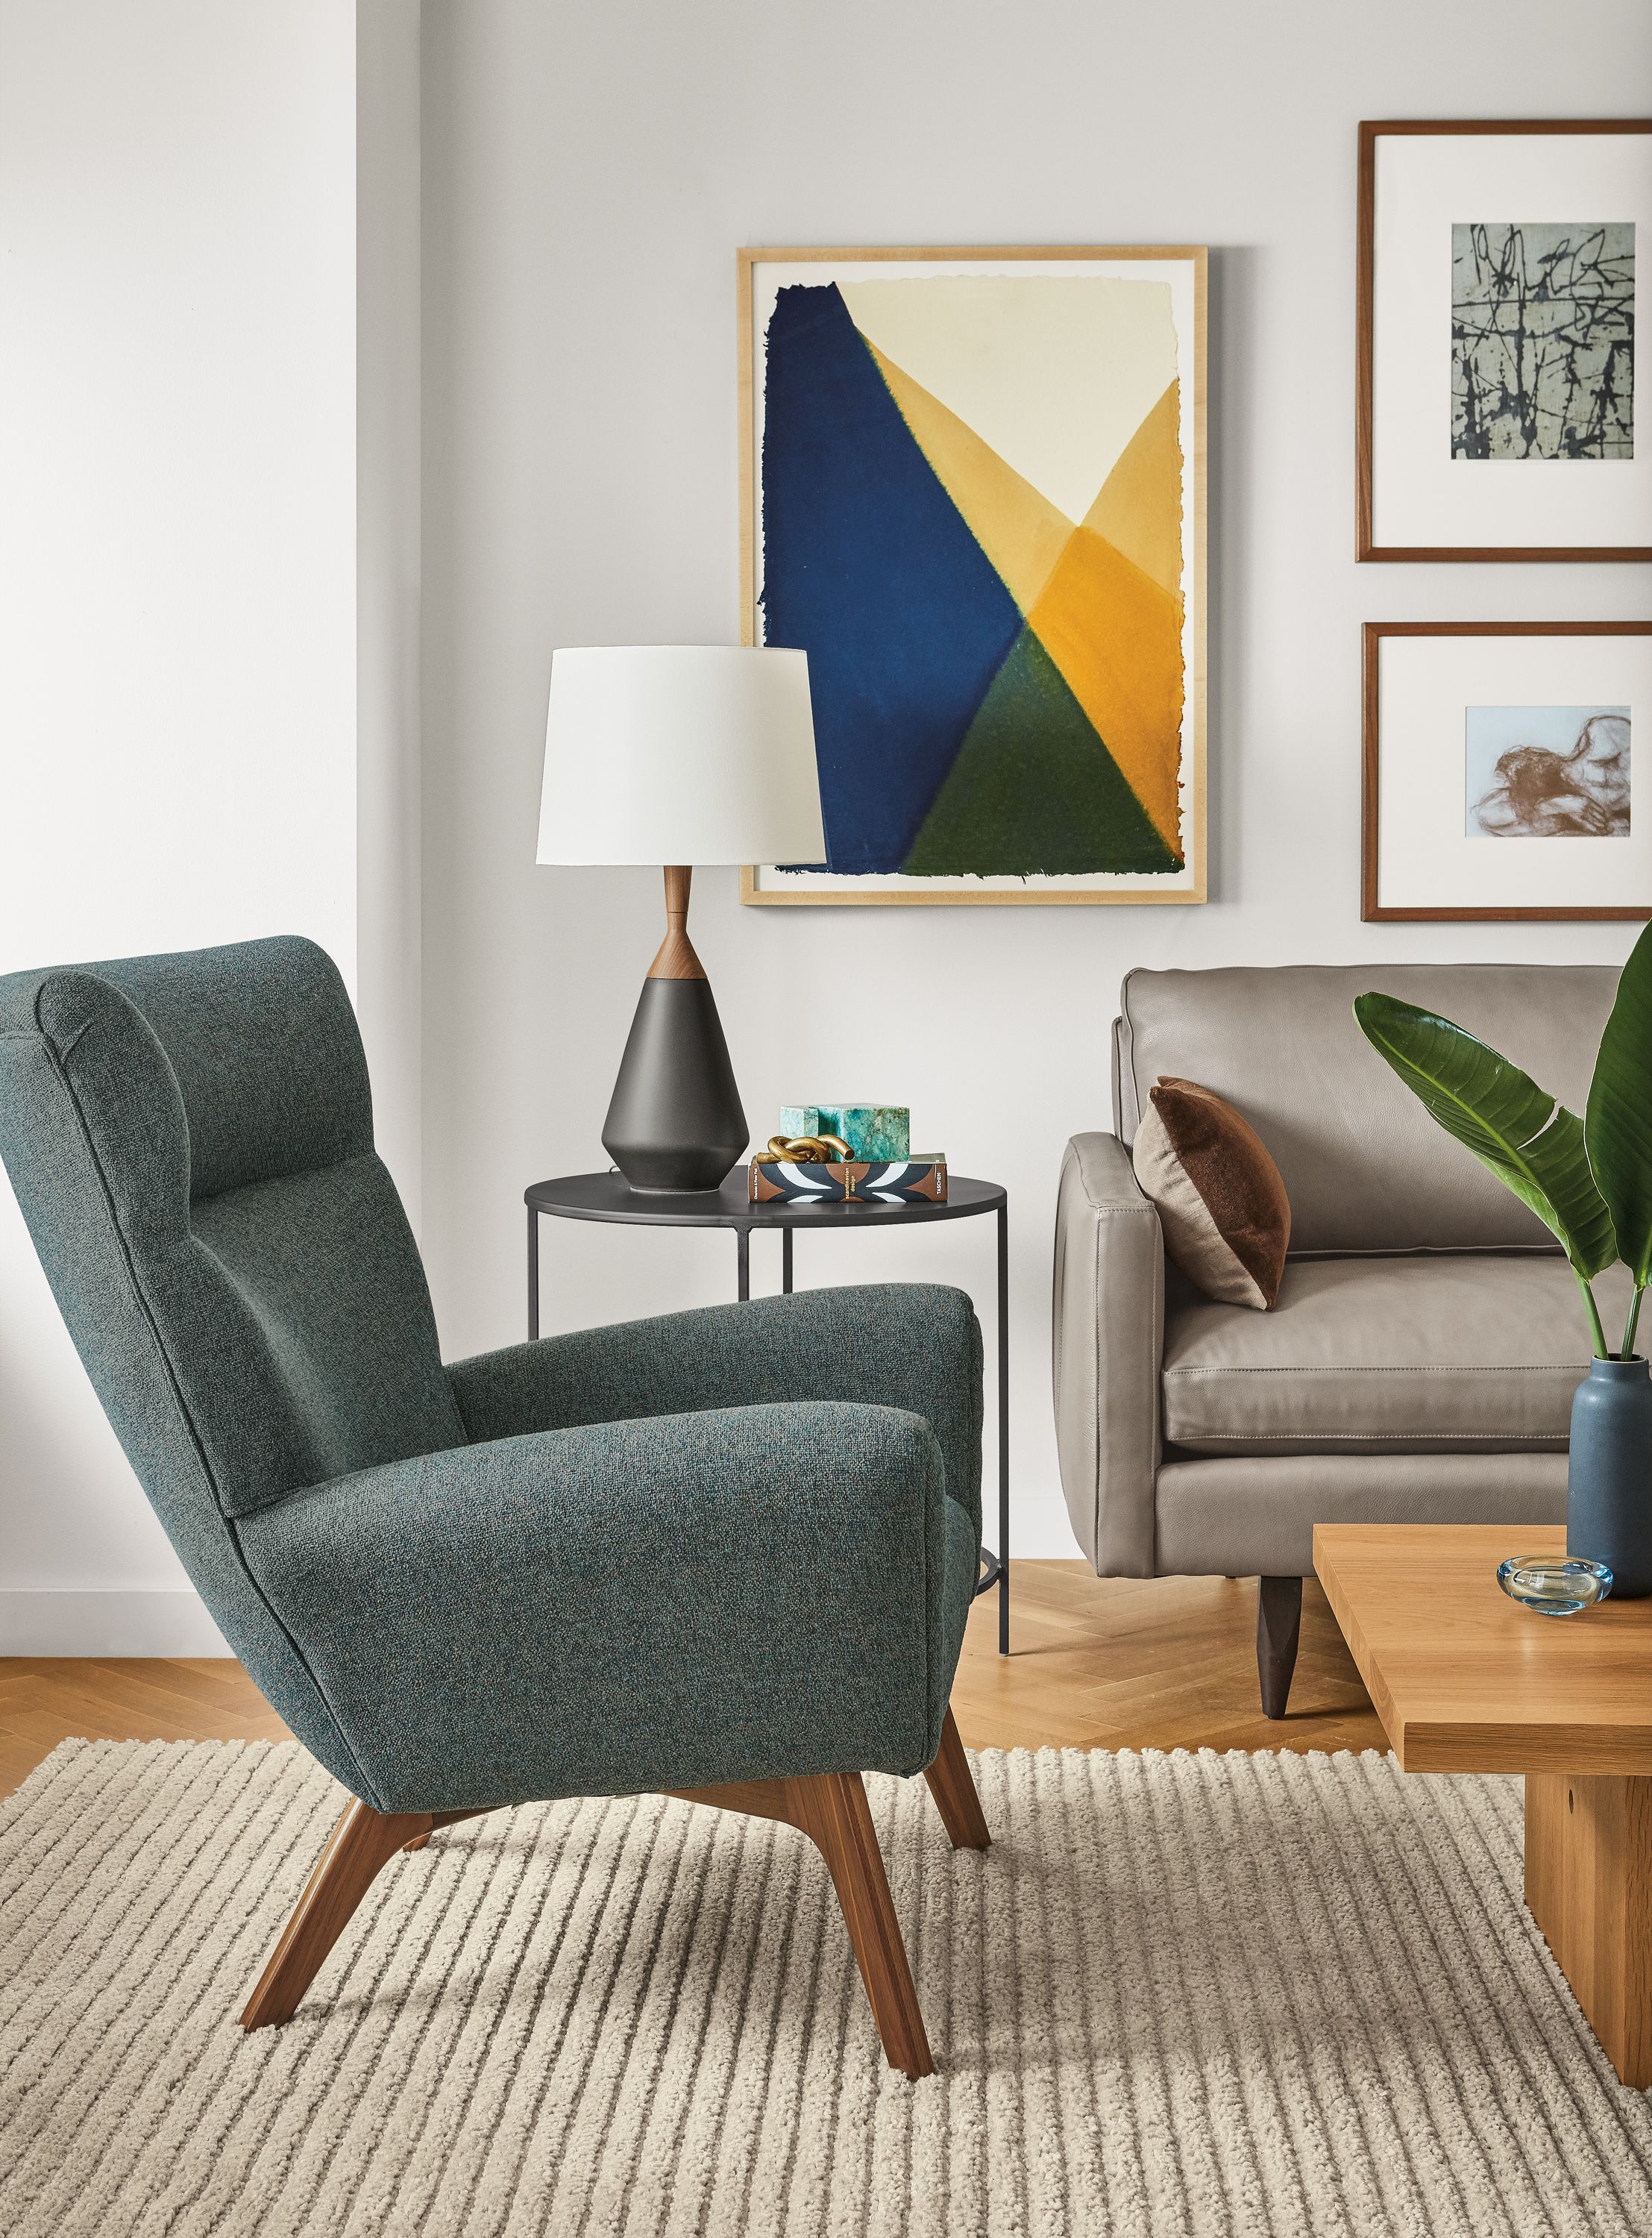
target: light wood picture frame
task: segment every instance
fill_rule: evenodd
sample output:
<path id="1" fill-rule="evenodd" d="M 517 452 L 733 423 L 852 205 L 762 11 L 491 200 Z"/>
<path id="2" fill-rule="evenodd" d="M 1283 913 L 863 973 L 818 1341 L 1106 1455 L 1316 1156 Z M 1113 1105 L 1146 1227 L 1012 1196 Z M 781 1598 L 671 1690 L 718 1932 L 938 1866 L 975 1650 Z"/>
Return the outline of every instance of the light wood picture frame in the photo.
<path id="1" fill-rule="evenodd" d="M 1363 562 L 1576 562 L 1652 560 L 1652 420 L 1633 431 L 1635 248 L 1652 249 L 1652 119 L 1365 121 L 1358 126 L 1355 451 L 1356 557 Z"/>
<path id="2" fill-rule="evenodd" d="M 1635 742 L 1652 735 L 1652 621 L 1476 622 L 1404 621 L 1364 625 L 1362 917 L 1363 921 L 1485 922 L 1640 921 L 1652 917 L 1652 749 Z"/>
<path id="3" fill-rule="evenodd" d="M 1206 564 L 1207 251 L 1202 246 L 749 248 L 737 253 L 742 641 L 799 645 L 809 652 L 830 868 L 747 866 L 742 901 L 768 906 L 1200 903 L 1206 897 Z"/>

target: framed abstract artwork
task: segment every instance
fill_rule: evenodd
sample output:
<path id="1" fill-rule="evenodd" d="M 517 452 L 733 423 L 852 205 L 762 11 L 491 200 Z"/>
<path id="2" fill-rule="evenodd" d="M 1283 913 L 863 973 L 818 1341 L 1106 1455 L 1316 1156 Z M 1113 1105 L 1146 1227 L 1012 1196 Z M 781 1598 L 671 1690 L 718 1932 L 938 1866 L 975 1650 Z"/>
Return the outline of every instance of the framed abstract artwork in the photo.
<path id="1" fill-rule="evenodd" d="M 1652 917 L 1652 622 L 1454 623 L 1368 623 L 1365 628 L 1363 917 L 1367 920 L 1645 919 Z"/>
<path id="2" fill-rule="evenodd" d="M 1364 122 L 1359 126 L 1356 437 L 1357 556 L 1363 560 L 1599 560 L 1652 559 L 1652 419 L 1642 412 L 1637 447 L 1635 336 L 1638 247 L 1652 244 L 1652 120 Z"/>
<path id="3" fill-rule="evenodd" d="M 754 904 L 1191 903 L 1205 899 L 1205 249 L 1139 248 L 754 250 L 738 258 L 743 610 L 745 642 L 800 647 L 808 652 L 826 841 L 824 863 L 748 867 L 742 897 Z"/>

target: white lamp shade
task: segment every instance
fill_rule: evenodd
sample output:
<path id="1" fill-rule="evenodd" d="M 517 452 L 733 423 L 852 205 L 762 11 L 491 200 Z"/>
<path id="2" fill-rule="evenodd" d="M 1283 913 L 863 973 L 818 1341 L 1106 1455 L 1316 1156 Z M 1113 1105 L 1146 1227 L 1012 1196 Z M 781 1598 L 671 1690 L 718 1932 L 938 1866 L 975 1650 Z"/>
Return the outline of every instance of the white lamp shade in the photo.
<path id="1" fill-rule="evenodd" d="M 818 863 L 825 857 L 806 656 L 796 650 L 712 646 L 560 648 L 552 655 L 538 857 L 541 864 L 623 865 Z"/>

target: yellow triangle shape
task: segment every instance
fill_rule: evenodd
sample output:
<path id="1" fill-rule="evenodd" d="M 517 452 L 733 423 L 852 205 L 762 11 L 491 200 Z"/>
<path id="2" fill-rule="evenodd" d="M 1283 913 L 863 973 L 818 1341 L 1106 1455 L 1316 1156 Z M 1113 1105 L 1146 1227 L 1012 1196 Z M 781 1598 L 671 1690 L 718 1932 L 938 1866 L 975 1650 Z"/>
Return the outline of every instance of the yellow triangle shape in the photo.
<path id="1" fill-rule="evenodd" d="M 1105 482 L 1081 526 L 1104 539 L 1173 598 L 1180 594 L 1183 571 L 1181 500 L 1183 459 L 1180 439 L 1180 383 L 1173 380 L 1139 427 Z"/>
<path id="2" fill-rule="evenodd" d="M 1088 526 L 1074 534 L 1028 620 L 1161 836 L 1174 851 L 1180 852 L 1180 767 L 1184 691 L 1180 601 Z"/>
<path id="3" fill-rule="evenodd" d="M 869 341 L 868 348 L 916 443 L 1026 619 L 1039 599 L 1074 531 L 1074 524 L 960 419 Z"/>

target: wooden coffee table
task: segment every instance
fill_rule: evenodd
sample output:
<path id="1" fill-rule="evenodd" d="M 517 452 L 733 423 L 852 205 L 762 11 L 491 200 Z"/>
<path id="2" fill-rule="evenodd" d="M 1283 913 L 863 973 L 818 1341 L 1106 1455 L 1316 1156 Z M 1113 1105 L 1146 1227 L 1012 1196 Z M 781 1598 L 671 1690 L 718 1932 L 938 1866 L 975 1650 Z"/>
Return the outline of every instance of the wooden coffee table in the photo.
<path id="1" fill-rule="evenodd" d="M 1329 1526 L 1314 1529 L 1314 1566 L 1401 1766 L 1404 1771 L 1523 1773 L 1525 1778 L 1524 1891 L 1527 1904 L 1621 2081 L 1639 2089 L 1652 2085 L 1652 1600 L 1613 1602 L 1569 1619 L 1539 1616 L 1509 1600 L 1496 1583 L 1497 1565 L 1509 1555 L 1564 1551 L 1561 1526 Z"/>

